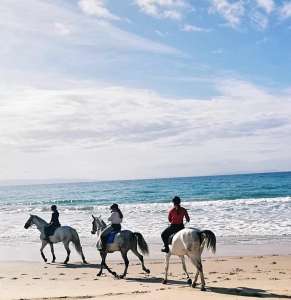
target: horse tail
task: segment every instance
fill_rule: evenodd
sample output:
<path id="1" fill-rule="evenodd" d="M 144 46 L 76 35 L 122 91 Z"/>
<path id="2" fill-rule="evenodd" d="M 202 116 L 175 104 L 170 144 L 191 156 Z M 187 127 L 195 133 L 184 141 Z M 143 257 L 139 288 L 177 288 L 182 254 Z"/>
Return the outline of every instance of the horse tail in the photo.
<path id="1" fill-rule="evenodd" d="M 76 250 L 80 255 L 81 256 L 84 263 L 87 263 L 85 259 L 80 241 L 79 236 L 76 230 L 72 228 L 71 230 L 72 236 L 72 241 L 74 245 Z"/>
<path id="2" fill-rule="evenodd" d="M 142 253 L 147 255 L 148 253 L 149 255 L 149 249 L 147 244 L 144 238 L 141 233 L 137 232 L 135 232 L 133 233 L 137 240 L 138 245 Z"/>
<path id="3" fill-rule="evenodd" d="M 207 248 L 207 249 L 211 249 L 214 254 L 216 251 L 216 237 L 214 233 L 212 231 L 208 230 L 203 230 L 199 233 L 201 234 L 201 238 L 202 244 L 204 241 Z"/>

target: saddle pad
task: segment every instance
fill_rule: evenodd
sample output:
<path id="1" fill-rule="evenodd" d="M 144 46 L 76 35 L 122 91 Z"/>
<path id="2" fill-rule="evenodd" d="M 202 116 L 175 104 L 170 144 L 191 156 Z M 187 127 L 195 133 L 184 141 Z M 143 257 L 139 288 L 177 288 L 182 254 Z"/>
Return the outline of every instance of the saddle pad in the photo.
<path id="1" fill-rule="evenodd" d="M 114 242 L 114 239 L 116 235 L 118 232 L 117 231 L 114 231 L 110 232 L 107 236 L 107 240 L 105 241 L 109 244 Z"/>

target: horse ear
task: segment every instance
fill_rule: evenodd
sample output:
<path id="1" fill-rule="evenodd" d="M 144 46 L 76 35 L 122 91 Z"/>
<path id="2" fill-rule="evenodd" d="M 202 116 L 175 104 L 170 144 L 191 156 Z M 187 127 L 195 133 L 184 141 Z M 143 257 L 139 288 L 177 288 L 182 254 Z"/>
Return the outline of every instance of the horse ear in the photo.
<path id="1" fill-rule="evenodd" d="M 92 218 L 95 219 L 94 215 L 92 213 Z"/>

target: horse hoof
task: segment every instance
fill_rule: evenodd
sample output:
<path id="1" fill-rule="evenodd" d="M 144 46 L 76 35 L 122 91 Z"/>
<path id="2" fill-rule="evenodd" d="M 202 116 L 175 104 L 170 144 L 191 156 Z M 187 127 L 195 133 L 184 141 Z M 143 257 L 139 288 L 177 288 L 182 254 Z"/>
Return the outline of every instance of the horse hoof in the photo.
<path id="1" fill-rule="evenodd" d="M 51 263 L 55 263 L 55 260 L 52 260 Z"/>
<path id="2" fill-rule="evenodd" d="M 206 288 L 205 287 L 201 287 L 201 291 L 206 291 Z"/>
<path id="3" fill-rule="evenodd" d="M 192 288 L 194 288 L 196 287 L 196 283 L 192 283 L 191 287 L 192 285 Z"/>
<path id="4" fill-rule="evenodd" d="M 190 278 L 187 280 L 187 284 L 191 285 L 192 284 L 192 280 Z"/>
<path id="5" fill-rule="evenodd" d="M 68 262 L 69 261 L 64 261 L 64 264 L 67 264 Z"/>
<path id="6" fill-rule="evenodd" d="M 83 261 L 84 264 L 88 264 L 88 262 L 87 261 Z"/>
<path id="7" fill-rule="evenodd" d="M 147 269 L 144 271 L 148 274 L 150 274 L 150 270 L 148 269 Z"/>
<path id="8" fill-rule="evenodd" d="M 117 277 L 120 279 L 124 279 L 125 277 L 125 275 L 121 275 Z"/>
<path id="9" fill-rule="evenodd" d="M 164 279 L 162 282 L 162 284 L 167 284 L 167 280 Z"/>
<path id="10" fill-rule="evenodd" d="M 102 273 L 97 273 L 96 276 L 100 277 Z"/>

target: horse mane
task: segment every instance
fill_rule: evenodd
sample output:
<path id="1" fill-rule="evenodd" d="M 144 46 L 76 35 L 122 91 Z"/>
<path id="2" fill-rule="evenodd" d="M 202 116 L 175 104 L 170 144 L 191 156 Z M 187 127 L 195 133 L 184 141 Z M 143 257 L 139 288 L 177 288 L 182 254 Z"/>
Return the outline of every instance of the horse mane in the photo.
<path id="1" fill-rule="evenodd" d="M 40 221 L 45 223 L 48 224 L 45 220 L 40 217 L 36 215 L 32 215 L 32 216 Z"/>
<path id="2" fill-rule="evenodd" d="M 102 216 L 98 217 L 95 217 L 98 219 L 102 226 L 104 226 L 104 229 L 107 225 L 103 220 L 101 217 Z"/>

